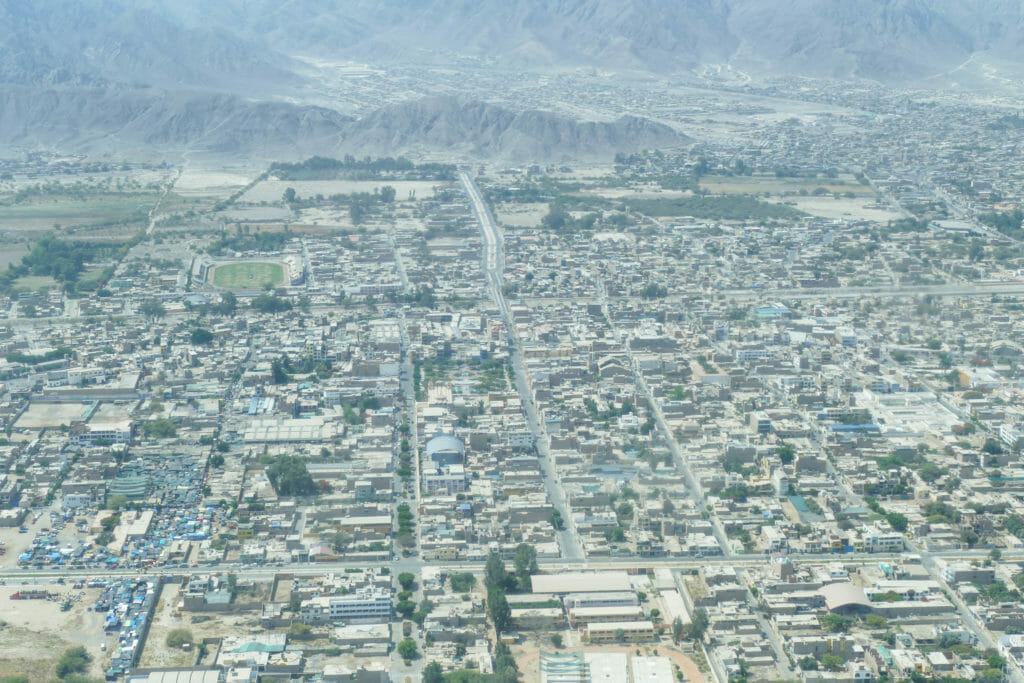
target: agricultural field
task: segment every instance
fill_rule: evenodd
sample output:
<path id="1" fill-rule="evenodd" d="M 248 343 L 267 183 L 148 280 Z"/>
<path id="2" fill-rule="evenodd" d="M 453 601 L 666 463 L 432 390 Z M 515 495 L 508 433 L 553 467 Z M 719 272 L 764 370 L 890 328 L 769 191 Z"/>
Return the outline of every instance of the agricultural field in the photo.
<path id="1" fill-rule="evenodd" d="M 28 245 L 21 243 L 16 244 L 0 242 L 0 269 L 6 269 L 11 263 L 20 263 L 21 259 L 28 253 L 29 249 Z"/>
<path id="2" fill-rule="evenodd" d="M 836 178 L 782 178 L 767 176 L 704 176 L 699 181 L 700 188 L 716 194 L 757 194 L 766 193 L 776 195 L 787 195 L 805 193 L 812 193 L 820 188 L 829 193 L 851 193 L 859 197 L 868 197 L 875 194 L 871 188 L 858 182 L 853 176 L 840 176 Z"/>
<path id="3" fill-rule="evenodd" d="M 54 229 L 96 226 L 108 226 L 144 223 L 156 198 L 143 196 L 109 196 L 95 199 L 56 201 L 46 201 L 0 206 L 0 229 L 22 232 L 47 232 Z"/>
<path id="4" fill-rule="evenodd" d="M 284 283 L 284 266 L 278 263 L 264 262 L 243 262 L 219 265 L 214 268 L 212 276 L 212 285 L 227 289 L 251 289 L 260 288 L 268 284 L 275 286 Z"/>
<path id="5" fill-rule="evenodd" d="M 27 275 L 17 278 L 13 283 L 13 290 L 18 291 L 28 292 L 47 291 L 59 288 L 60 284 L 53 278 L 48 276 L 37 276 Z"/>

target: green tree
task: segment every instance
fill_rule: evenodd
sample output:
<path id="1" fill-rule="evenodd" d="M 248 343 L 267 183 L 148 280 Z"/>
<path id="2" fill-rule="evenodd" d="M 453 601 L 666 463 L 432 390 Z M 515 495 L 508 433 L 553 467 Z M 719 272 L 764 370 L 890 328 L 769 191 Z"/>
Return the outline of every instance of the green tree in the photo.
<path id="1" fill-rule="evenodd" d="M 487 606 L 488 612 L 497 634 L 499 634 L 507 630 L 511 616 L 511 611 L 504 590 L 497 585 L 489 589 L 487 599 Z"/>
<path id="2" fill-rule="evenodd" d="M 215 468 L 219 468 L 223 466 L 225 461 L 224 456 L 219 453 L 215 453 L 210 456 L 209 462 L 211 467 Z"/>
<path id="3" fill-rule="evenodd" d="M 416 603 L 410 600 L 406 599 L 396 603 L 395 610 L 404 618 L 410 618 L 416 610 Z"/>
<path id="4" fill-rule="evenodd" d="M 503 562 L 497 552 L 492 550 L 489 554 L 485 566 L 485 584 L 488 589 L 494 587 L 503 585 L 506 577 L 506 570 Z"/>
<path id="5" fill-rule="evenodd" d="M 165 641 L 168 648 L 179 648 L 187 644 L 191 644 L 194 640 L 193 635 L 190 630 L 183 628 L 175 628 L 168 632 Z"/>
<path id="6" fill-rule="evenodd" d="M 306 624 L 296 622 L 291 624 L 289 631 L 289 637 L 299 640 L 304 640 L 312 638 L 312 628 Z"/>
<path id="7" fill-rule="evenodd" d="M 908 519 L 904 514 L 894 512 L 886 514 L 886 519 L 895 531 L 904 532 L 908 527 Z"/>
<path id="8" fill-rule="evenodd" d="M 633 509 L 631 504 L 627 502 L 621 502 L 616 508 L 616 514 L 621 524 L 624 520 L 628 523 L 632 523 Z"/>
<path id="9" fill-rule="evenodd" d="M 537 558 L 537 553 L 535 547 L 529 544 L 523 543 L 518 545 L 513 560 L 516 574 L 521 577 L 534 574 L 538 571 Z"/>
<path id="10" fill-rule="evenodd" d="M 702 608 L 698 608 L 694 613 L 688 631 L 689 637 L 696 642 L 703 640 L 705 634 L 710 624 L 708 613 L 706 609 Z"/>
<path id="11" fill-rule="evenodd" d="M 406 572 L 402 572 L 397 577 L 402 589 L 410 592 L 415 584 L 415 577 L 412 573 Z"/>
<path id="12" fill-rule="evenodd" d="M 126 496 L 120 494 L 116 494 L 108 497 L 106 505 L 107 509 L 116 511 L 127 505 L 129 501 Z"/>
<path id="13" fill-rule="evenodd" d="M 235 294 L 229 291 L 221 292 L 220 300 L 213 310 L 220 315 L 229 317 L 234 315 L 237 310 L 237 298 Z"/>
<path id="14" fill-rule="evenodd" d="M 139 305 L 139 313 L 150 319 L 159 319 L 166 316 L 166 309 L 160 302 L 154 301 L 146 301 Z"/>
<path id="15" fill-rule="evenodd" d="M 444 677 L 443 670 L 438 662 L 430 662 L 424 669 L 422 675 L 422 683 L 444 683 Z"/>
<path id="16" fill-rule="evenodd" d="M 56 665 L 56 674 L 59 678 L 63 679 L 72 674 L 84 673 L 92 659 L 84 647 L 79 646 L 68 649 L 64 652 L 59 659 Z"/>
<path id="17" fill-rule="evenodd" d="M 162 418 L 142 423 L 142 428 L 145 435 L 149 438 L 157 439 L 172 438 L 176 435 L 176 428 L 174 423 L 170 419 Z"/>
<path id="18" fill-rule="evenodd" d="M 415 641 L 410 638 L 405 638 L 398 644 L 397 649 L 400 656 L 405 660 L 414 660 L 418 655 L 418 650 Z"/>
<path id="19" fill-rule="evenodd" d="M 279 385 L 288 383 L 290 378 L 285 369 L 283 360 L 275 359 L 271 364 L 271 380 L 273 384 Z"/>
<path id="20" fill-rule="evenodd" d="M 824 630 L 830 633 L 847 632 L 852 627 L 854 620 L 850 617 L 833 613 L 829 613 L 819 617 L 821 623 Z"/>
<path id="21" fill-rule="evenodd" d="M 795 450 L 793 446 L 788 444 L 784 444 L 776 448 L 776 453 L 780 459 L 781 462 L 785 465 L 792 463 L 795 458 Z"/>
<path id="22" fill-rule="evenodd" d="M 673 640 L 678 643 L 682 637 L 685 631 L 685 627 L 680 617 L 675 617 L 672 623 L 672 630 Z"/>
<path id="23" fill-rule="evenodd" d="M 843 659 L 835 655 L 827 654 L 823 654 L 821 657 L 821 666 L 830 671 L 840 671 L 845 667 L 845 663 Z"/>
<path id="24" fill-rule="evenodd" d="M 296 191 L 293 187 L 287 187 L 284 191 L 282 197 L 283 201 L 288 204 L 294 204 L 297 198 Z"/>
<path id="25" fill-rule="evenodd" d="M 449 578 L 451 585 L 453 591 L 459 593 L 468 593 L 474 587 L 476 579 L 472 573 L 468 572 L 463 572 L 461 573 L 453 573 Z"/>
<path id="26" fill-rule="evenodd" d="M 208 330 L 204 328 L 198 327 L 193 329 L 190 335 L 190 343 L 193 345 L 206 345 L 211 343 L 215 336 Z"/>
<path id="27" fill-rule="evenodd" d="M 563 639 L 562 634 L 556 633 L 551 635 L 550 640 L 553 646 L 559 649 L 563 647 Z"/>
<path id="28" fill-rule="evenodd" d="M 878 614 L 867 614 L 864 619 L 865 626 L 873 630 L 885 630 L 888 626 L 887 620 L 882 616 Z"/>
<path id="29" fill-rule="evenodd" d="M 349 214 L 352 225 L 359 226 L 365 221 L 368 214 L 368 210 L 366 206 L 363 202 L 357 200 L 352 202 L 349 207 Z"/>
<path id="30" fill-rule="evenodd" d="M 396 195 L 396 191 L 394 187 L 389 185 L 384 185 L 380 191 L 380 200 L 382 203 L 389 204 L 394 202 Z"/>
<path id="31" fill-rule="evenodd" d="M 806 671 L 814 671 L 818 670 L 818 662 L 815 658 L 810 656 L 806 656 L 798 660 L 798 665 L 801 670 Z"/>
<path id="32" fill-rule="evenodd" d="M 563 530 L 565 527 L 563 518 L 561 512 L 556 509 L 552 512 L 549 520 L 552 526 L 556 530 Z"/>
<path id="33" fill-rule="evenodd" d="M 999 441 L 990 437 L 986 439 L 982 448 L 982 451 L 987 454 L 994 455 L 999 455 L 1004 452 L 1002 446 Z"/>
<path id="34" fill-rule="evenodd" d="M 948 472 L 945 469 L 938 466 L 933 463 L 929 462 L 921 466 L 918 473 L 922 480 L 929 484 L 934 482 L 943 476 Z"/>
<path id="35" fill-rule="evenodd" d="M 332 536 L 332 547 L 335 552 L 340 553 L 342 552 L 350 546 L 353 540 L 353 536 L 347 533 L 339 531 Z"/>
<path id="36" fill-rule="evenodd" d="M 299 456 L 289 455 L 278 455 L 266 470 L 267 476 L 278 495 L 287 496 L 305 496 L 312 495 L 318 492 L 319 488 L 313 480 L 307 469 L 305 460 Z"/>
<path id="37" fill-rule="evenodd" d="M 279 298 L 278 296 L 270 294 L 262 294 L 253 299 L 249 304 L 252 309 L 262 313 L 277 313 L 291 310 L 292 305 L 288 300 Z"/>

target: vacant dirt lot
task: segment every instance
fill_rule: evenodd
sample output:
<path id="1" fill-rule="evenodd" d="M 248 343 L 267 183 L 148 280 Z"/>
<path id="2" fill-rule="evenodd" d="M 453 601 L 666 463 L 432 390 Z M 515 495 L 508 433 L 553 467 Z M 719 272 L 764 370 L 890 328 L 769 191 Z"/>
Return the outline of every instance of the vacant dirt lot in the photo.
<path id="1" fill-rule="evenodd" d="M 9 581 L 0 594 L 0 613 L 4 624 L 0 631 L 0 676 L 19 674 L 27 675 L 32 681 L 49 681 L 55 678 L 54 667 L 61 654 L 70 647 L 83 646 L 93 658 L 89 675 L 101 677 L 107 661 L 106 653 L 100 652 L 100 645 L 104 642 L 103 615 L 89 610 L 99 593 L 99 589 L 72 590 L 69 586 L 48 584 L 28 585 L 12 585 Z M 8 596 L 15 591 L 36 588 L 58 593 L 63 597 L 72 595 L 76 598 L 68 612 L 61 611 L 61 600 L 10 600 Z"/>

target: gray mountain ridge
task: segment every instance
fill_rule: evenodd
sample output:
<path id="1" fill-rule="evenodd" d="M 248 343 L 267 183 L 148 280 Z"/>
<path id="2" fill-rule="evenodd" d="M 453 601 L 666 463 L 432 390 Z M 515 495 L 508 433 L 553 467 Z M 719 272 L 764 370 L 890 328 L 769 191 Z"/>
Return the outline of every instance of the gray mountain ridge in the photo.
<path id="1" fill-rule="evenodd" d="M 710 63 L 727 64 L 758 74 L 788 74 L 836 78 L 857 77 L 893 81 L 922 78 L 951 69 L 978 53 L 1024 65 L 1024 5 L 1014 0 L 656 0 L 293 0 L 283 3 L 266 0 L 220 0 L 213 9 L 199 0 L 148 0 L 190 24 L 230 26 L 242 36 L 258 36 L 275 49 L 288 54 L 300 53 L 370 61 L 388 60 L 445 61 L 458 54 L 491 59 L 501 63 L 533 68 L 591 66 L 667 73 Z"/>
<path id="2" fill-rule="evenodd" d="M 193 148 L 214 153 L 296 158 L 310 151 L 373 154 L 445 152 L 465 157 L 549 161 L 605 157 L 616 152 L 686 144 L 686 135 L 646 119 L 626 118 L 611 122 L 585 122 L 542 111 L 516 111 L 470 98 L 417 98 L 372 112 L 356 122 L 331 108 L 330 101 L 309 107 L 308 57 L 385 64 L 448 65 L 469 57 L 505 70 L 545 71 L 592 67 L 630 72 L 687 74 L 705 65 L 727 65 L 745 73 L 916 82 L 950 72 L 979 55 L 1014 70 L 1024 63 L 1024 5 L 1014 0 L 491 0 L 220 0 L 214 4 L 198 0 L 0 0 L 0 143 L 9 146 L 54 146 L 91 152 L 142 152 L 153 155 Z"/>
<path id="3" fill-rule="evenodd" d="M 517 112 L 481 102 L 451 98 L 427 98 L 388 107 L 357 121 L 329 109 L 276 102 L 247 101 L 234 95 L 92 88 L 46 89 L 15 87 L 0 91 L 0 143 L 25 147 L 40 145 L 94 153 L 116 148 L 156 156 L 188 149 L 219 155 L 236 154 L 267 158 L 294 159 L 315 154 L 414 154 L 428 156 L 443 153 L 470 159 L 493 158 L 514 161 L 562 161 L 608 157 L 618 151 L 679 147 L 690 139 L 664 125 L 628 116 L 613 122 L 582 122 L 540 111 Z"/>

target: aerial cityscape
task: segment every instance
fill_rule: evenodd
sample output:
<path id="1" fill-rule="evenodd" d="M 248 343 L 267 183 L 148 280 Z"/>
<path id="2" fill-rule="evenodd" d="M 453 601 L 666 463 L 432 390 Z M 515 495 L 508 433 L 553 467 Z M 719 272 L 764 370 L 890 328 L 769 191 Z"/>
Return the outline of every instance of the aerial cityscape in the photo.
<path id="1" fill-rule="evenodd" d="M 965 22 L 958 1 L 928 19 L 961 30 L 948 55 L 920 28 L 913 60 L 880 33 L 839 56 L 813 42 L 785 58 L 744 34 L 756 18 L 751 0 L 728 1 L 728 32 L 708 12 L 680 47 L 642 43 L 632 21 L 684 22 L 661 2 L 595 3 L 590 15 L 545 7 L 543 22 L 577 21 L 582 37 L 553 41 L 519 2 L 489 25 L 477 11 L 434 3 L 385 21 L 396 0 L 385 0 L 356 27 L 338 20 L 366 2 L 294 3 L 285 19 L 268 3 L 143 2 L 139 7 L 46 0 L 36 9 L 0 2 L 10 37 L 0 55 L 0 303 L 0 682 L 228 683 L 279 681 L 438 683 L 1024 681 L 1024 121 L 1012 38 Z M 39 36 L 43 25 L 53 36 L 33 52 L 12 36 Z M 409 40 L 429 19 L 450 34 Z M 894 32 L 920 26 L 909 2 Z M 602 52 L 586 42 L 616 24 Z M 95 29 L 94 44 L 65 38 Z M 65 28 L 55 12 L 82 13 Z M 813 14 L 826 28 L 846 20 Z"/>

